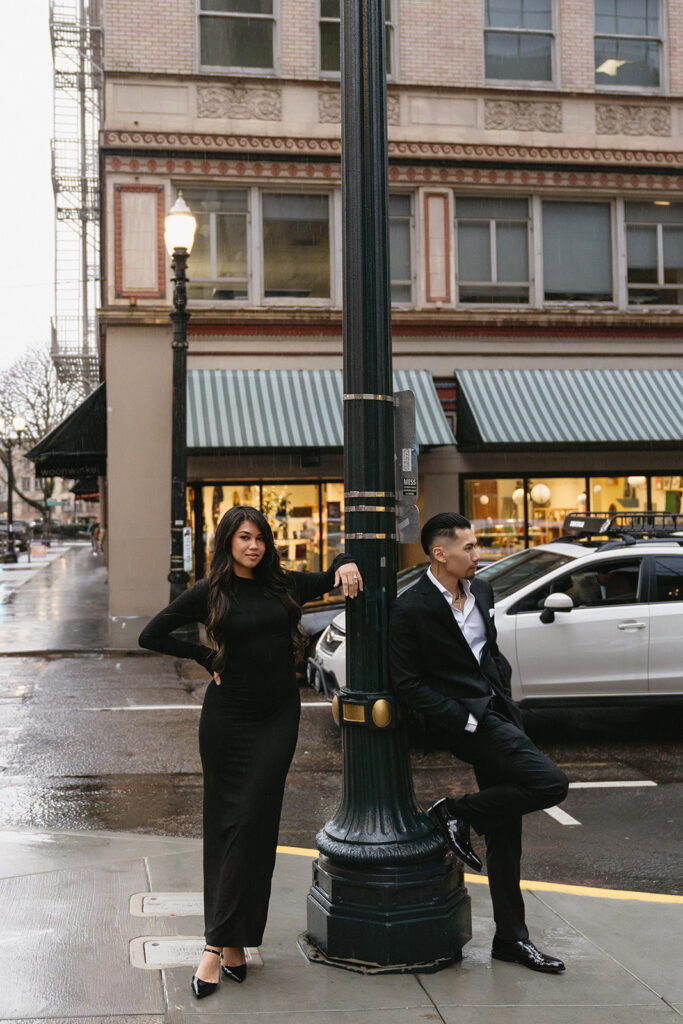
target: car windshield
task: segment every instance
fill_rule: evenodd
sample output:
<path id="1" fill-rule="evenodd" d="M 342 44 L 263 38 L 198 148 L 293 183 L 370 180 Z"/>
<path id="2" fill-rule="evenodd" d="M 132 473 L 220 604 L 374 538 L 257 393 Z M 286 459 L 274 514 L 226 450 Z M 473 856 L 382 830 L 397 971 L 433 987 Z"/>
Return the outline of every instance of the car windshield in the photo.
<path id="1" fill-rule="evenodd" d="M 486 579 L 492 585 L 495 600 L 500 600 L 542 577 L 572 560 L 569 555 L 544 549 L 540 550 L 534 548 L 518 552 L 486 567 L 477 573 L 477 577 Z"/>

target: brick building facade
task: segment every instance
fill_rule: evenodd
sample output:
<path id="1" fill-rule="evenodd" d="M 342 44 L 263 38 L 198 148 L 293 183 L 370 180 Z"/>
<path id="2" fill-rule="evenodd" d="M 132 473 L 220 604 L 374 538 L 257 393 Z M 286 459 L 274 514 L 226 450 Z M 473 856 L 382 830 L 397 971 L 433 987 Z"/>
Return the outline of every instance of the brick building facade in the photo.
<path id="1" fill-rule="evenodd" d="M 492 556 L 557 535 L 564 512 L 577 506 L 681 509 L 681 455 L 673 408 L 681 391 L 683 278 L 683 0 L 522 0 L 504 5 L 495 0 L 386 0 L 394 360 L 396 370 L 430 373 L 458 443 L 425 447 L 420 464 L 422 512 L 457 506 L 472 516 Z M 165 600 L 170 490 L 170 271 L 163 245 L 163 219 L 180 188 L 200 222 L 191 262 L 189 375 L 208 370 L 227 387 L 243 387 L 248 371 L 332 371 L 341 368 L 341 228 L 338 4 L 331 0 L 238 0 L 228 5 L 217 0 L 108 0 L 105 9 L 105 121 L 101 136 L 105 286 L 100 317 L 108 407 L 108 526 L 112 614 L 148 614 Z M 200 572 L 218 515 L 236 500 L 260 504 L 271 517 L 286 561 L 312 568 L 325 561 L 343 530 L 342 457 L 334 446 L 235 445 L 227 421 L 212 442 L 190 447 L 188 513 L 195 535 L 195 568 Z M 421 557 L 414 547 L 402 551 L 404 565 Z M 654 420 L 671 405 L 670 428 Z M 643 404 L 634 418 L 632 394 Z"/>

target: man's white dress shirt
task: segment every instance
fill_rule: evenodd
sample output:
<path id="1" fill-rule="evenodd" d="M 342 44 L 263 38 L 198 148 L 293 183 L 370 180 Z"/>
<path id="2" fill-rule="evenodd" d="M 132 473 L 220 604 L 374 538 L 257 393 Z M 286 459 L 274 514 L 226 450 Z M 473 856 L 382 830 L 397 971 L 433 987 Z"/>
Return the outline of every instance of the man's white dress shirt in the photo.
<path id="1" fill-rule="evenodd" d="M 458 609 L 454 602 L 454 595 L 437 579 L 429 568 L 426 575 L 447 601 L 455 619 L 476 659 L 480 664 L 482 654 L 487 638 L 485 621 L 472 593 L 469 580 L 461 580 L 460 584 L 464 590 L 465 602 L 462 610 Z M 478 723 L 477 719 L 470 713 L 464 730 L 472 733 L 476 730 Z"/>

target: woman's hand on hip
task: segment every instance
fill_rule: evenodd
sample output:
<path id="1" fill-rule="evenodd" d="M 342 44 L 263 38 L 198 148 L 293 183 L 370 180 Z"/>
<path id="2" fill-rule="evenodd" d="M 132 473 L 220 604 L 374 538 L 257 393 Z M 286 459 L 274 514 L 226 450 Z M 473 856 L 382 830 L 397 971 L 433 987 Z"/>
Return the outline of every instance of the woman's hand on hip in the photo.
<path id="1" fill-rule="evenodd" d="M 335 588 L 341 584 L 343 591 L 345 597 L 354 598 L 363 590 L 363 582 L 361 574 L 355 562 L 342 564 L 336 571 L 334 585 Z"/>

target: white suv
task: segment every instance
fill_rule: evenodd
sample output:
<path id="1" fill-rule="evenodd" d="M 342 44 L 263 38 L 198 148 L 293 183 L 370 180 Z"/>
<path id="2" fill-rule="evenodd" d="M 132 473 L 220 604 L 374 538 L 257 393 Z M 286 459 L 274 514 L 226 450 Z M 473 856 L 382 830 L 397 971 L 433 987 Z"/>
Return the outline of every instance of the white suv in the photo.
<path id="1" fill-rule="evenodd" d="M 683 697 L 683 515 L 661 513 L 571 515 L 564 521 L 567 535 L 554 542 L 518 552 L 482 569 L 477 575 L 488 580 L 494 589 L 499 647 L 512 665 L 512 696 L 522 704 L 588 700 L 666 699 Z M 330 683 L 345 684 L 345 625 L 342 611 L 322 634 L 314 656 Z"/>

